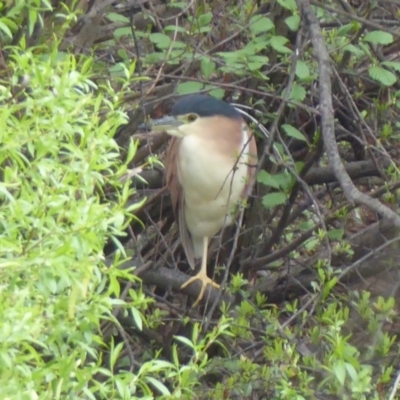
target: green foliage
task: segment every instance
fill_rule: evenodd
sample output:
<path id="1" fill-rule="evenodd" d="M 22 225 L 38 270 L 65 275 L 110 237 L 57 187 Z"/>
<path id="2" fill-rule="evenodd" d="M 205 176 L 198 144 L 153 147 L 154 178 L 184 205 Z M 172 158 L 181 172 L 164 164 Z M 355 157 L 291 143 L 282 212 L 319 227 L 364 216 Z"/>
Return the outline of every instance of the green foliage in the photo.
<path id="1" fill-rule="evenodd" d="M 296 0 L 278 0 L 278 3 L 284 8 L 288 10 L 293 12 L 297 11 L 297 5 L 295 1 Z"/>
<path id="2" fill-rule="evenodd" d="M 123 156 L 114 138 L 115 132 L 128 121 L 120 102 L 134 79 L 135 63 L 119 63 L 110 72 L 114 82 L 93 79 L 97 65 L 92 57 L 76 56 L 59 51 L 59 38 L 49 39 L 45 47 L 28 48 L 24 37 L 18 46 L 8 46 L 7 79 L 2 80 L 0 88 L 0 140 L 1 144 L 0 161 L 0 282 L 1 319 L 0 330 L 0 397 L 20 399 L 36 398 L 51 399 L 77 398 L 98 399 L 191 398 L 207 363 L 207 349 L 213 344 L 222 345 L 218 339 L 229 334 L 225 320 L 203 337 L 194 336 L 192 344 L 194 355 L 191 362 L 182 365 L 175 344 L 171 361 L 161 360 L 158 349 L 154 349 L 154 356 L 142 360 L 135 370 L 124 368 L 129 361 L 124 341 L 116 341 L 114 334 L 104 334 L 104 328 L 108 323 L 116 333 L 122 329 L 115 317 L 115 309 L 131 319 L 132 326 L 139 331 L 158 325 L 162 314 L 157 308 L 152 316 L 145 314 L 153 301 L 145 295 L 132 269 L 121 269 L 120 265 L 126 257 L 117 237 L 122 236 L 135 211 L 143 202 L 131 202 L 134 192 L 125 176 L 136 151 L 136 143 L 131 142 Z M 111 240 L 120 247 L 113 260 L 105 260 L 103 254 L 104 245 Z M 136 285 L 121 298 L 121 281 Z M 120 20 L 114 14 L 109 19 Z"/>
<path id="3" fill-rule="evenodd" d="M 393 43 L 393 35 L 387 32 L 379 30 L 375 30 L 367 32 L 357 43 L 350 43 L 350 39 L 349 34 L 353 31 L 357 32 L 361 27 L 355 22 L 348 24 L 337 30 L 333 30 L 330 36 L 333 43 L 337 45 L 346 52 L 350 53 L 354 56 L 354 60 L 363 60 L 368 59 L 368 75 L 374 80 L 384 86 L 393 86 L 397 81 L 397 76 L 388 69 L 393 69 L 398 72 L 399 70 L 398 62 L 385 61 L 377 60 L 369 45 L 382 46 L 388 45 Z M 340 50 L 339 54 L 343 52 Z"/>
<path id="4" fill-rule="evenodd" d="M 224 96 L 225 91 L 217 85 L 213 85 L 212 81 L 222 73 L 243 77 L 251 73 L 259 76 L 267 82 L 269 78 L 266 74 L 269 61 L 268 52 L 275 51 L 282 57 L 292 54 L 292 50 L 288 47 L 288 39 L 275 33 L 275 26 L 270 18 L 263 16 L 254 16 L 239 26 L 249 38 L 239 50 L 217 51 L 211 58 L 198 50 L 198 43 L 206 41 L 215 15 L 206 8 L 199 7 L 198 13 L 187 17 L 186 27 L 174 25 L 166 25 L 161 32 L 150 33 L 146 32 L 137 32 L 138 38 L 147 37 L 154 46 L 154 51 L 147 52 L 143 59 L 144 65 L 151 66 L 157 63 L 172 66 L 177 66 L 183 63 L 194 63 L 199 62 L 201 72 L 198 77 L 198 81 L 193 78 L 186 82 L 182 79 L 177 86 L 177 93 L 182 95 L 202 91 L 207 91 L 212 95 L 220 98 Z M 125 35 L 132 35 L 128 27 L 121 27 L 114 30 L 114 37 L 118 39 Z M 107 15 L 110 20 L 123 24 L 129 22 L 122 17 L 116 16 L 113 12 Z M 295 26 L 299 24 L 299 16 L 295 15 L 293 19 L 288 19 L 287 23 L 295 30 Z M 175 2 L 169 6 L 179 9 L 186 10 L 186 3 Z M 296 9 L 293 2 L 284 1 L 282 5 L 290 9 Z"/>
<path id="5" fill-rule="evenodd" d="M 291 15 L 285 19 L 285 22 L 290 29 L 291 30 L 295 32 L 296 31 L 297 31 L 300 25 L 301 19 L 299 15 Z"/>
<path id="6" fill-rule="evenodd" d="M 259 357 L 258 362 L 239 351 L 237 355 L 226 358 L 212 359 L 207 367 L 209 371 L 226 371 L 227 378 L 224 382 L 218 383 L 206 398 L 221 398 L 223 394 L 232 397 L 238 396 L 265 395 L 270 399 L 316 399 L 326 396 L 332 395 L 350 399 L 379 399 L 379 381 L 373 381 L 374 368 L 368 364 L 368 354 L 361 354 L 354 344 L 352 335 L 346 334 L 346 326 L 352 321 L 349 308 L 339 308 L 338 302 L 329 302 L 321 303 L 315 315 L 317 324 L 312 328 L 305 328 L 310 318 L 306 311 L 300 311 L 296 302 L 288 303 L 285 312 L 297 317 L 302 323 L 279 327 L 278 321 L 280 312 L 273 308 L 260 312 L 255 305 L 245 299 L 236 309 L 235 321 L 230 323 L 230 329 L 233 334 L 231 340 L 246 340 L 262 351 L 258 351 Z M 386 351 L 393 350 L 394 338 L 384 333 L 379 341 L 386 344 Z M 361 307 L 370 303 L 367 292 L 363 292 L 358 300 L 355 292 L 354 303 Z M 378 299 L 378 304 L 382 304 L 389 316 L 393 311 L 393 300 Z M 362 318 L 370 321 L 384 317 L 381 310 L 376 312 L 369 307 L 370 314 Z M 376 368 L 383 373 L 381 380 L 385 381 L 392 370 L 391 365 Z M 262 325 L 269 327 L 264 332 L 256 330 L 262 319 Z M 291 339 L 296 337 L 301 337 L 301 343 Z M 376 331 L 371 327 L 371 336 Z"/>
<path id="7" fill-rule="evenodd" d="M 133 191 L 125 177 L 138 145 L 132 142 L 122 153 L 113 136 L 126 121 L 126 99 L 137 98 L 136 84 L 140 79 L 131 47 L 116 46 L 126 38 L 131 46 L 132 32 L 129 18 L 112 10 L 105 18 L 116 25 L 105 50 L 117 47 L 112 63 L 105 63 L 103 57 L 74 55 L 60 49 L 64 31 L 76 17 L 65 5 L 46 21 L 52 6 L 48 1 L 12 1 L 1 5 L 0 34 L 3 43 L 16 43 L 6 48 L 7 68 L 0 81 L 0 305 L 0 397 L 22 399 L 216 399 L 229 398 L 316 399 L 339 396 L 348 399 L 380 399 L 383 385 L 391 384 L 394 369 L 386 360 L 399 351 L 395 336 L 382 330 L 383 324 L 395 318 L 394 298 L 374 298 L 367 292 L 355 292 L 339 298 L 339 270 L 335 270 L 325 258 L 307 267 L 316 274 L 311 290 L 301 298 L 273 306 L 265 294 L 250 291 L 253 277 L 239 273 L 230 277 L 230 292 L 243 299 L 236 305 L 222 304 L 218 318 L 196 319 L 165 307 L 159 307 L 130 269 L 119 268 L 126 257 L 118 239 L 143 202 L 132 202 Z M 215 14 L 210 4 L 202 4 L 180 25 L 167 25 L 156 31 L 138 30 L 134 34 L 150 46 L 139 61 L 146 72 L 160 67 L 160 75 L 176 68 L 179 72 L 178 94 L 206 91 L 223 99 L 226 87 L 219 83 L 254 79 L 254 89 L 278 96 L 285 90 L 272 75 L 277 72 L 287 78 L 294 46 L 266 15 L 253 15 L 253 2 L 243 2 L 243 8 L 229 4 L 229 14 L 238 16 L 223 34 L 226 39 L 234 32 L 239 44 L 223 46 L 213 43 Z M 394 85 L 400 68 L 399 62 L 377 60 L 370 47 L 391 44 L 394 37 L 382 31 L 371 31 L 355 40 L 362 24 L 351 21 L 325 33 L 331 55 L 338 63 L 350 54 L 349 69 L 367 63 L 368 75 L 382 86 Z M 277 143 L 269 159 L 274 168 L 269 172 L 261 169 L 257 178 L 263 191 L 262 205 L 278 211 L 287 201 L 305 162 L 292 160 L 283 145 Z M 318 230 L 287 258 L 302 263 L 306 254 L 312 254 L 323 245 L 331 245 L 333 255 L 353 256 L 342 225 Z M 288 106 L 308 100 L 318 72 L 312 54 L 304 51 L 296 62 Z M 309 150 L 317 141 L 304 133 L 303 126 L 290 120 L 278 125 L 282 140 L 301 143 Z M 282 241 L 289 242 L 315 226 L 315 212 L 304 210 L 299 223 L 282 233 Z M 301 22 L 295 0 L 278 0 L 285 11 L 284 25 L 295 33 Z M 113 259 L 104 260 L 103 248 L 111 240 L 120 248 Z M 398 127 L 386 120 L 381 139 L 390 141 Z M 29 39 L 38 28 L 45 28 L 35 48 L 29 46 Z M 188 13 L 186 2 L 174 2 L 167 7 Z M 281 259 L 267 266 L 274 274 L 286 261 Z M 260 122 L 266 125 L 276 117 L 273 112 L 263 115 Z M 339 221 L 348 215 L 344 207 L 336 213 Z M 157 156 L 151 156 L 143 165 L 159 163 Z M 171 332 L 171 342 L 164 342 L 164 332 Z M 356 319 L 362 327 L 357 330 L 352 321 Z M 128 323 L 122 327 L 116 316 Z M 384 105 L 376 103 L 379 111 L 385 110 Z M 154 333 L 148 341 L 139 340 Z M 370 361 L 379 357 L 380 363 Z"/>
<path id="8" fill-rule="evenodd" d="M 298 60 L 296 64 L 296 76 L 301 80 L 305 80 L 309 79 L 311 74 L 310 69 L 306 62 L 302 61 L 303 60 Z"/>
<path id="9" fill-rule="evenodd" d="M 102 253 L 106 241 L 122 232 L 128 221 L 131 209 L 125 205 L 132 192 L 127 183 L 120 183 L 128 161 L 121 161 L 119 149 L 113 138 L 118 127 L 126 121 L 126 115 L 109 101 L 113 93 L 109 87 L 96 85 L 90 78 L 90 64 L 88 60 L 79 66 L 76 57 L 67 56 L 61 64 L 57 62 L 57 46 L 45 57 L 37 57 L 30 49 L 22 52 L 17 48 L 9 48 L 10 55 L 9 70 L 11 77 L 9 84 L 2 86 L 0 101 L 3 105 L 0 110 L 2 148 L 0 158 L 2 180 L 0 184 L 0 254 L 1 300 L 0 389 L 1 397 L 24 398 L 61 398 L 82 396 L 90 398 L 102 391 L 93 384 L 94 376 L 100 372 L 100 357 L 99 346 L 103 341 L 100 332 L 100 321 L 112 319 L 113 306 L 144 308 L 147 302 L 120 301 L 114 297 L 119 294 L 118 278 L 135 279 L 131 272 L 118 269 L 118 258 L 111 267 L 106 267 Z M 115 200 L 107 200 L 103 189 L 108 186 L 115 190 Z M 113 391 L 113 378 L 109 376 L 108 391 Z M 129 153 L 132 158 L 135 151 L 133 142 Z M 25 86 L 18 84 L 19 78 L 24 78 Z"/>
<path id="10" fill-rule="evenodd" d="M 305 142 L 308 143 L 308 141 L 305 135 L 304 135 L 296 128 L 291 125 L 287 124 L 283 124 L 285 125 L 282 125 L 282 128 L 288 136 L 294 139 L 300 140 Z"/>
<path id="11" fill-rule="evenodd" d="M 107 241 L 121 235 L 138 204 L 126 205 L 133 192 L 123 177 L 137 148 L 132 141 L 124 161 L 113 137 L 119 127 L 127 121 L 126 115 L 117 105 L 118 96 L 107 82 L 97 84 L 91 79 L 93 60 L 64 55 L 61 61 L 57 41 L 47 48 L 23 49 L 9 46 L 8 81 L 3 81 L 0 89 L 1 153 L 0 213 L 1 217 L 0 236 L 1 323 L 0 328 L 0 398 L 128 398 L 138 390 L 151 393 L 148 385 L 161 368 L 155 361 L 143 365 L 148 368 L 137 375 L 113 374 L 113 369 L 121 351 L 122 344 L 107 343 L 101 333 L 101 322 L 110 321 L 118 325 L 112 313 L 116 306 L 130 311 L 139 330 L 143 324 L 143 313 L 149 301 L 137 290 L 123 300 L 119 299 L 121 280 L 137 281 L 132 271 L 119 269 L 122 253 L 109 265 L 104 264 L 103 249 Z M 103 347 L 110 351 L 110 364 L 106 368 L 102 365 Z M 113 197 L 109 199 L 104 188 L 113 189 Z M 120 385 L 129 378 L 130 385 Z"/>
<path id="12" fill-rule="evenodd" d="M 391 86 L 398 81 L 396 75 L 384 68 L 379 66 L 373 66 L 368 69 L 368 70 L 370 77 L 375 80 L 386 86 Z"/>
<path id="13" fill-rule="evenodd" d="M 0 17 L 0 37 L 3 43 L 9 43 L 18 29 L 26 23 L 27 33 L 30 37 L 33 33 L 36 25 L 43 26 L 43 12 L 52 10 L 51 3 L 47 0 L 14 0 L 16 1 L 9 2 L 11 6 L 6 2 L 0 5 L 0 11 L 4 16 Z"/>
<path id="14" fill-rule="evenodd" d="M 369 31 L 363 38 L 364 42 L 369 42 L 375 44 L 379 44 L 384 45 L 391 44 L 393 41 L 393 36 L 389 33 L 382 31 Z"/>
<path id="15" fill-rule="evenodd" d="M 202 90 L 204 86 L 202 83 L 198 82 L 185 82 L 180 84 L 179 84 L 177 88 L 177 93 L 183 95 L 187 94 L 196 93 Z"/>
<path id="16" fill-rule="evenodd" d="M 290 94 L 289 99 L 294 101 L 301 102 L 305 100 L 307 93 L 305 88 L 297 83 L 294 83 Z"/>

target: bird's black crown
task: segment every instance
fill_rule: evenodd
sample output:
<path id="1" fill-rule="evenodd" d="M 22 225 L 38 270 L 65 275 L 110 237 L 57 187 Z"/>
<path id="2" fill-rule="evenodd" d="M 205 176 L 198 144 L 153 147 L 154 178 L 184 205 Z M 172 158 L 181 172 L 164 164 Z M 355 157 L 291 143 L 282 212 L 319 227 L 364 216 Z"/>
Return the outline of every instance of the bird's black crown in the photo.
<path id="1" fill-rule="evenodd" d="M 194 113 L 202 117 L 223 116 L 225 117 L 238 119 L 242 118 L 240 113 L 231 105 L 223 101 L 211 96 L 195 94 L 197 95 L 189 95 L 179 99 L 172 109 L 172 115 L 175 116 Z"/>

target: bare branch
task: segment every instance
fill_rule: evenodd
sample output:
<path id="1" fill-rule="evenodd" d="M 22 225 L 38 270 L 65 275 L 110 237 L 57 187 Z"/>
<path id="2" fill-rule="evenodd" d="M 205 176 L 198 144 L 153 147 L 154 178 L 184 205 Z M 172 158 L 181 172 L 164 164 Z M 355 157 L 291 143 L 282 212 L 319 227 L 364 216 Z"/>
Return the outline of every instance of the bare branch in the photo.
<path id="1" fill-rule="evenodd" d="M 155 285 L 166 290 L 173 290 L 182 292 L 194 298 L 197 298 L 201 289 L 201 283 L 197 281 L 182 290 L 181 286 L 191 277 L 186 274 L 178 270 L 164 267 L 151 267 L 151 265 L 145 265 L 141 267 L 139 266 L 135 272 L 142 280 L 146 285 Z M 203 299 L 206 300 L 211 304 L 224 301 L 228 303 L 233 303 L 235 298 L 226 293 L 220 294 L 220 290 L 214 288 L 208 285 Z M 140 264 L 137 259 L 133 259 L 122 264 L 120 268 L 126 269 L 136 267 Z"/>
<path id="2" fill-rule="evenodd" d="M 400 218 L 397 213 L 393 211 L 378 200 L 374 199 L 359 191 L 352 181 L 347 172 L 340 157 L 337 144 L 335 137 L 331 79 L 331 70 L 330 59 L 317 18 L 311 8 L 309 0 L 297 0 L 300 9 L 309 28 L 315 56 L 318 62 L 319 70 L 319 80 L 320 104 L 322 131 L 325 149 L 328 155 L 329 163 L 333 170 L 337 179 L 340 184 L 347 199 L 352 203 L 367 206 L 378 213 L 382 217 L 392 220 L 395 225 L 400 227 Z"/>

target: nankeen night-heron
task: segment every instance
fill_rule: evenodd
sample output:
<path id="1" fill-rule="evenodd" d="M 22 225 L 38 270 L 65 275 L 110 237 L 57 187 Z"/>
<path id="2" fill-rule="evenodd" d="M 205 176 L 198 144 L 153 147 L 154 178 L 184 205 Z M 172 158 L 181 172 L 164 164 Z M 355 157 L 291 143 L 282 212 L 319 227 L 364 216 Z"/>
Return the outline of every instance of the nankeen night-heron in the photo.
<path id="1" fill-rule="evenodd" d="M 207 284 L 217 288 L 220 286 L 207 276 L 207 257 L 209 241 L 225 227 L 233 223 L 253 177 L 257 163 L 257 151 L 255 139 L 241 115 L 232 105 L 210 96 L 200 95 L 191 95 L 182 98 L 173 106 L 171 116 L 151 121 L 145 126 L 155 132 L 166 132 L 173 137 L 167 151 L 165 162 L 166 183 L 171 195 L 174 214 L 178 224 L 181 241 L 190 266 L 194 269 L 196 259 L 201 258 L 201 267 L 199 272 L 182 285 L 182 289 L 198 279 L 202 284 L 201 291 L 194 305 L 198 304 L 203 297 Z"/>

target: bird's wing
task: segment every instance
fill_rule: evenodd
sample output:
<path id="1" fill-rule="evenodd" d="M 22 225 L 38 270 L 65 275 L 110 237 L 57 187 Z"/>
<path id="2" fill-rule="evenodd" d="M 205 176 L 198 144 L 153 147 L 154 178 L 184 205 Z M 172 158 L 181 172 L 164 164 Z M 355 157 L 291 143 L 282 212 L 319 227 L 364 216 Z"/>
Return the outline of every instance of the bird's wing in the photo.
<path id="1" fill-rule="evenodd" d="M 166 153 L 165 164 L 166 169 L 165 174 L 167 186 L 170 192 L 174 216 L 178 223 L 179 231 L 182 244 L 189 264 L 192 269 L 195 267 L 193 243 L 189 232 L 187 226 L 184 214 L 184 194 L 179 181 L 178 168 L 179 147 L 181 142 L 180 138 L 172 137 L 170 141 L 169 146 Z"/>

